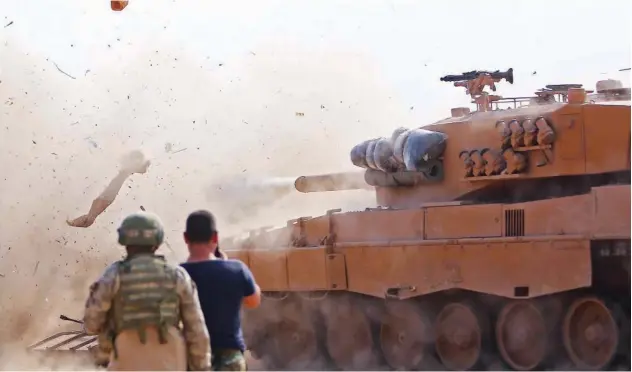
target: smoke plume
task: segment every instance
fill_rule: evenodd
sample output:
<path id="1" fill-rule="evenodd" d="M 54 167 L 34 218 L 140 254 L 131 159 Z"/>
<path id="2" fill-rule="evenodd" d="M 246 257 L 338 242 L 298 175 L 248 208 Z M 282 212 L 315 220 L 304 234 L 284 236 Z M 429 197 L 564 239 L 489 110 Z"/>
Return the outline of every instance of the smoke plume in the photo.
<path id="1" fill-rule="evenodd" d="M 175 261 L 186 257 L 180 235 L 188 212 L 205 207 L 216 213 L 222 235 L 237 233 L 247 228 L 284 223 L 287 219 L 324 213 L 327 209 L 373 206 L 373 193 L 361 191 L 301 195 L 292 188 L 296 176 L 353 169 L 348 157 L 351 146 L 367 138 L 387 133 L 404 123 L 403 108 L 390 98 L 389 88 L 379 78 L 379 70 L 367 56 L 336 50 L 306 51 L 298 45 L 259 44 L 254 53 L 225 60 L 220 66 L 164 41 L 139 42 L 132 40 L 120 46 L 117 63 L 104 63 L 81 72 L 68 71 L 49 58 L 24 48 L 7 32 L 0 47 L 2 119 L 0 125 L 2 177 L 0 181 L 0 284 L 3 296 L 0 344 L 3 350 L 18 350 L 56 331 L 73 327 L 59 323 L 59 313 L 80 318 L 88 286 L 102 271 L 107 263 L 119 258 L 124 251 L 116 244 L 115 229 L 124 215 L 142 207 L 161 216 L 166 228 L 166 242 L 162 252 Z M 110 208 L 88 229 L 66 227 L 65 218 L 83 214 L 117 171 L 122 153 L 139 147 L 152 154 L 152 163 L 147 174 L 131 176 Z M 13 351 L 0 354 L 2 368 L 20 368 L 26 361 Z"/>

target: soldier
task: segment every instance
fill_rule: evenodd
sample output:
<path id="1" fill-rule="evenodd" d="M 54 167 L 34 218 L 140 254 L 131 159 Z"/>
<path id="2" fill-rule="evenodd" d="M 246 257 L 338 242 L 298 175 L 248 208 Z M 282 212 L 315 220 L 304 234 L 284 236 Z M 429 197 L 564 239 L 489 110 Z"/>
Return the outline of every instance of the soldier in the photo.
<path id="1" fill-rule="evenodd" d="M 225 258 L 225 255 L 218 253 L 218 234 L 212 214 L 206 211 L 198 211 L 188 215 L 184 237 L 190 253 L 187 262 L 182 264 L 198 287 L 198 294 L 211 340 L 212 356 L 212 369 L 218 371 L 247 371 L 247 365 L 243 354 L 246 349 L 241 328 L 240 313 L 241 307 L 252 308 L 259 306 L 261 299 L 261 291 L 248 267 L 240 261 Z M 223 258 L 218 258 L 220 254 Z"/>
<path id="2" fill-rule="evenodd" d="M 84 328 L 86 333 L 99 336 L 101 352 L 111 349 L 108 370 L 153 370 L 210 370 L 210 342 L 195 285 L 184 268 L 167 264 L 164 257 L 156 255 L 155 251 L 163 241 L 164 231 L 158 218 L 150 213 L 140 212 L 126 217 L 118 230 L 118 242 L 126 247 L 127 257 L 109 266 L 104 273 L 90 288 L 90 293 L 85 305 Z"/>

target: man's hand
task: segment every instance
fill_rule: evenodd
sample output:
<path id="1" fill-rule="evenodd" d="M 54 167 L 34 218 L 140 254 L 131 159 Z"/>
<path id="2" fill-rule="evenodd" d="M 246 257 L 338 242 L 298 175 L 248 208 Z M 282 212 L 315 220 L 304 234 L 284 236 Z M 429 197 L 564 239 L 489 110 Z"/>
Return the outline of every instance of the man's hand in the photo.
<path id="1" fill-rule="evenodd" d="M 88 213 L 76 218 L 72 220 L 67 220 L 66 222 L 69 226 L 86 228 L 92 225 L 95 221 L 97 217 L 105 211 L 105 210 L 111 203 L 110 201 L 99 198 L 94 200 Z"/>
<path id="2" fill-rule="evenodd" d="M 214 252 L 214 256 L 219 259 L 226 260 L 228 259 L 228 257 L 224 251 L 222 251 L 218 246 Z"/>
<path id="3" fill-rule="evenodd" d="M 90 214 L 86 214 L 71 220 L 66 220 L 66 222 L 69 226 L 76 227 L 86 228 L 91 226 L 95 221 L 95 218 L 89 215 Z"/>

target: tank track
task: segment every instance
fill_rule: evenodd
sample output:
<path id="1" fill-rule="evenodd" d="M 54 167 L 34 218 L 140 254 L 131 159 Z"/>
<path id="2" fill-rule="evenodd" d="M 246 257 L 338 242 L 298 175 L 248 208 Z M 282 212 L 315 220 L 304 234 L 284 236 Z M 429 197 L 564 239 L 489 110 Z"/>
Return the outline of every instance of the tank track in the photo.
<path id="1" fill-rule="evenodd" d="M 263 362 L 268 369 L 281 370 L 607 370 L 630 370 L 630 297 L 608 297 L 590 290 L 581 290 L 533 299 L 514 300 L 460 290 L 455 290 L 408 300 L 383 300 L 357 294 L 336 292 L 310 293 L 266 293 L 261 308 L 244 313 L 244 334 L 252 354 Z"/>

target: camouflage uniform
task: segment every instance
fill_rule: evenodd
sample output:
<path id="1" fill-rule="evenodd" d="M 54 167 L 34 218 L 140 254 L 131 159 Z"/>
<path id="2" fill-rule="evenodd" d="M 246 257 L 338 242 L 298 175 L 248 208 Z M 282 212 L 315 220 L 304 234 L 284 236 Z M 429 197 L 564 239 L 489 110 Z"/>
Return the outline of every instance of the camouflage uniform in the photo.
<path id="1" fill-rule="evenodd" d="M 195 285 L 184 268 L 167 264 L 163 257 L 148 252 L 131 255 L 109 266 L 104 273 L 90 288 L 90 294 L 85 304 L 84 327 L 88 334 L 99 335 L 100 344 L 95 355 L 100 359 L 111 349 L 108 370 L 210 370 L 210 342 Z M 158 219 L 148 213 L 137 213 L 126 218 L 119 229 L 119 243 L 128 247 L 158 247 L 163 241 L 163 230 Z"/>
<path id="2" fill-rule="evenodd" d="M 240 350 L 223 349 L 221 350 L 217 350 L 213 352 L 212 361 L 212 369 L 215 371 L 247 371 L 247 366 L 246 361 L 243 354 Z"/>
<path id="3" fill-rule="evenodd" d="M 97 343 L 96 347 L 91 348 L 92 357 L 94 361 L 97 366 L 106 367 L 108 366 L 113 349 L 112 340 L 108 332 L 103 332 L 98 334 Z"/>

